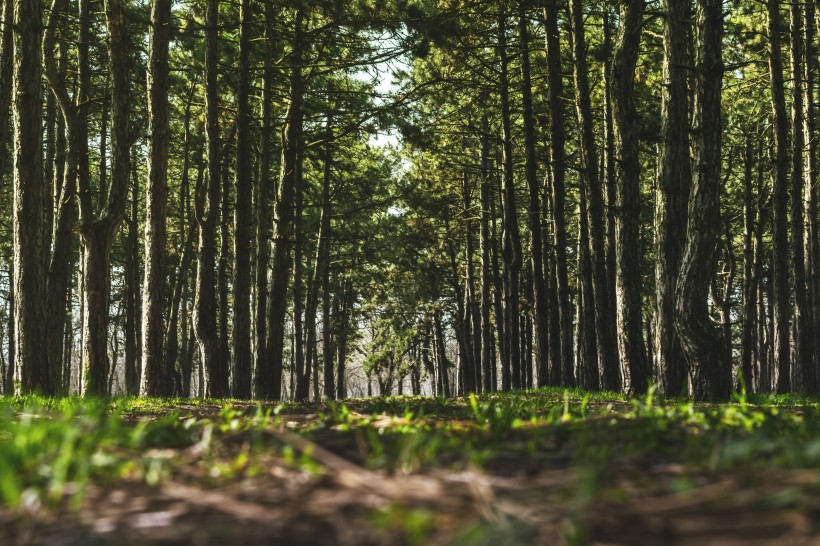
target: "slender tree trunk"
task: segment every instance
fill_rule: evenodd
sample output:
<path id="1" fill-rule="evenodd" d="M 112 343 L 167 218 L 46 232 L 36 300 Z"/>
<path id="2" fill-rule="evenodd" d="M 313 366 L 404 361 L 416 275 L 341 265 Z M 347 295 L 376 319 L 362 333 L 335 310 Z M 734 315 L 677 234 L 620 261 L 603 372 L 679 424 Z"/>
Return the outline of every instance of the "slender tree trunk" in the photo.
<path id="1" fill-rule="evenodd" d="M 12 94 L 12 81 L 14 72 L 13 59 L 13 29 L 11 25 L 14 15 L 14 0 L 3 0 L 0 12 L 0 19 L 3 23 L 0 27 L 0 176 L 6 172 L 6 150 L 8 139 L 9 118 Z"/>
<path id="2" fill-rule="evenodd" d="M 753 392 L 753 361 L 755 350 L 754 340 L 757 317 L 757 309 L 758 279 L 755 274 L 755 249 L 753 245 L 753 241 L 755 230 L 755 203 L 753 199 L 753 174 L 754 150 L 751 132 L 747 133 L 744 151 L 744 176 L 743 180 L 744 232 L 743 287 L 743 298 L 741 318 L 742 325 L 741 342 L 741 364 L 740 369 L 742 376 L 741 388 L 745 388 L 749 392 Z"/>
<path id="3" fill-rule="evenodd" d="M 140 391 L 140 384 L 141 374 L 138 347 L 138 339 L 140 332 L 138 316 L 140 303 L 138 232 L 138 183 L 136 169 L 136 162 L 132 162 L 132 196 L 130 200 L 130 214 L 126 221 L 128 228 L 128 233 L 125 245 L 125 259 L 124 270 L 125 284 L 124 288 L 125 310 L 125 352 L 124 361 L 125 387 L 127 395 L 138 395 Z"/>
<path id="4" fill-rule="evenodd" d="M 170 386 L 162 384 L 166 365 L 174 365 L 164 361 L 163 333 L 164 329 L 163 317 L 165 285 L 166 281 L 167 199 L 168 187 L 167 180 L 169 137 L 169 103 L 168 96 L 170 24 L 171 20 L 171 0 L 155 0 L 151 5 L 151 17 L 149 41 L 148 92 L 149 96 L 148 113 L 149 136 L 148 172 L 146 192 L 145 255 L 143 293 L 141 394 L 149 396 L 166 395 Z"/>
<path id="5" fill-rule="evenodd" d="M 216 241 L 216 225 L 219 208 L 220 188 L 220 148 L 217 77 L 218 67 L 218 0 L 208 0 L 206 8 L 206 50 L 205 54 L 206 74 L 206 122 L 207 180 L 197 192 L 197 220 L 199 224 L 199 235 L 195 302 L 194 307 L 194 329 L 199 346 L 200 364 L 205 370 L 204 395 L 211 398 L 222 398 L 229 394 L 229 380 L 228 369 L 223 360 L 218 335 L 218 311 L 215 291 Z"/>
<path id="6" fill-rule="evenodd" d="M 532 99 L 532 90 L 529 45 L 529 36 L 525 1 L 519 0 L 519 33 L 522 64 L 522 81 L 521 85 L 523 114 L 525 158 L 525 171 L 529 194 L 529 205 L 528 216 L 530 251 L 530 266 L 532 270 L 533 306 L 532 304 L 533 338 L 535 361 L 539 378 L 548 377 L 549 373 L 547 285 L 546 273 L 543 268 L 542 213 L 540 194 L 541 188 L 538 180 L 535 147 L 536 143 Z"/>
<path id="7" fill-rule="evenodd" d="M 792 98 L 791 135 L 792 152 L 791 157 L 791 225 L 792 269 L 794 273 L 794 359 L 795 372 L 799 374 L 799 388 L 801 392 L 812 393 L 817 392 L 817 381 L 814 363 L 810 296 L 807 285 L 806 270 L 805 236 L 806 232 L 804 209 L 804 156 L 805 150 L 804 127 L 805 123 L 804 96 L 806 92 L 804 75 L 803 16 L 800 2 L 793 2 L 790 6 L 791 58 L 791 74 L 793 86 Z"/>
<path id="8" fill-rule="evenodd" d="M 586 57 L 587 48 L 583 22 L 583 0 L 570 0 L 570 7 L 573 35 L 573 73 L 575 84 L 576 108 L 580 133 L 581 174 L 583 192 L 586 196 L 588 205 L 591 272 L 594 292 L 594 301 L 585 301 L 584 304 L 592 307 L 594 311 L 597 342 L 598 361 L 601 368 L 604 390 L 620 391 L 621 387 L 621 379 L 613 317 L 609 304 L 609 289 L 607 282 L 605 255 L 605 243 L 603 197 L 597 171 L 598 167 L 591 108 Z"/>
<path id="9" fill-rule="evenodd" d="M 774 158 L 773 217 L 773 262 L 770 294 L 773 301 L 773 309 L 774 337 L 773 341 L 774 365 L 777 372 L 777 392 L 787 392 L 791 390 L 789 319 L 789 291 L 787 207 L 788 195 L 787 181 L 788 171 L 787 155 L 788 151 L 788 121 L 786 112 L 780 34 L 781 23 L 780 4 L 777 0 L 767 0 L 769 47 L 769 64 L 771 85 Z"/>
<path id="10" fill-rule="evenodd" d="M 675 325 L 689 366 L 694 395 L 697 400 L 727 400 L 731 391 L 731 382 L 725 380 L 726 371 L 731 369 L 720 332 L 712 325 L 708 310 L 708 292 L 715 264 L 718 230 L 721 157 L 721 86 L 723 74 L 722 49 L 723 25 L 722 0 L 699 0 L 697 16 L 698 39 L 696 61 L 697 76 L 696 80 L 695 123 L 697 130 L 695 144 L 695 166 L 688 210 L 689 220 L 677 289 Z"/>
<path id="11" fill-rule="evenodd" d="M 231 130 L 223 142 L 220 158 L 225 158 L 220 161 L 220 202 L 218 227 L 219 225 L 219 254 L 217 270 L 217 290 L 218 332 L 219 340 L 218 345 L 220 365 L 225 371 L 227 384 L 223 387 L 227 393 L 231 392 L 232 378 L 234 370 L 232 363 L 231 344 L 228 325 L 230 318 L 230 310 L 228 306 L 228 299 L 231 257 L 230 230 L 231 219 L 230 200 L 230 190 L 232 185 L 230 179 L 229 144 L 235 137 L 236 124 L 232 124 Z"/>
<path id="12" fill-rule="evenodd" d="M 566 199 L 565 180 L 565 135 L 563 97 L 563 71 L 561 57 L 559 28 L 558 24 L 559 4 L 557 0 L 549 0 L 545 9 L 546 48 L 548 75 L 548 94 L 550 118 L 550 182 L 552 199 L 553 236 L 555 249 L 557 292 L 560 328 L 561 369 L 553 373 L 553 377 L 559 377 L 562 384 L 568 387 L 575 387 L 573 340 L 572 329 L 572 314 L 568 276 L 567 255 L 567 238 L 565 208 Z"/>
<path id="13" fill-rule="evenodd" d="M 521 388 L 521 352 L 519 330 L 519 282 L 522 264 L 522 253 L 516 205 L 513 166 L 511 122 L 509 88 L 507 42 L 506 32 L 507 15 L 502 6 L 498 16 L 498 31 L 497 54 L 500 60 L 499 89 L 501 108 L 502 138 L 503 196 L 503 249 L 505 312 L 506 357 L 503 363 L 503 386 L 504 390 Z"/>
<path id="14" fill-rule="evenodd" d="M 232 395 L 237 398 L 246 399 L 251 397 L 251 379 L 252 365 L 251 342 L 251 250 L 253 209 L 252 196 L 253 182 L 251 148 L 251 126 L 249 96 L 250 92 L 251 74 L 249 63 L 250 49 L 250 26 L 252 17 L 250 0 L 241 0 L 240 7 L 239 64 L 239 87 L 237 93 L 237 119 L 235 180 L 234 184 L 236 200 L 234 216 L 233 320 L 232 343 L 234 368 L 233 373 Z"/>
<path id="15" fill-rule="evenodd" d="M 620 0 L 620 24 L 612 64 L 612 106 L 616 161 L 616 204 L 617 212 L 615 220 L 616 258 L 616 309 L 619 357 L 629 375 L 629 389 L 635 393 L 644 393 L 648 387 L 649 375 L 643 338 L 641 275 L 640 230 L 639 226 L 640 204 L 639 122 L 634 102 L 634 85 L 636 68 L 640 47 L 640 36 L 643 18 L 644 0 Z"/>
<path id="16" fill-rule="evenodd" d="M 804 138 L 807 143 L 804 198 L 806 216 L 805 235 L 806 272 L 808 276 L 808 287 L 811 310 L 810 315 L 809 336 L 813 344 L 813 349 L 809 355 L 811 365 L 815 371 L 815 389 L 820 390 L 820 359 L 817 354 L 817 340 L 820 335 L 820 217 L 818 211 L 818 166 L 816 133 L 817 125 L 817 116 L 815 102 L 815 84 L 820 65 L 817 46 L 817 3 L 813 0 L 805 0 L 805 24 L 804 28 L 805 58 Z"/>
<path id="17" fill-rule="evenodd" d="M 290 269 L 290 239 L 293 228 L 294 191 L 301 152 L 303 81 L 301 68 L 303 40 L 303 9 L 297 8 L 294 24 L 294 48 L 291 55 L 290 82 L 290 99 L 283 136 L 282 164 L 277 198 L 274 213 L 275 219 L 273 237 L 272 276 L 267 318 L 266 357 L 257 362 L 256 379 L 256 398 L 280 400 L 281 394 L 288 284 Z"/>
<path id="18" fill-rule="evenodd" d="M 491 270 L 491 247 L 489 219 L 490 207 L 489 138 L 489 123 L 486 114 L 482 119 L 481 130 L 480 153 L 481 184 L 480 189 L 481 210 L 480 215 L 480 238 L 481 272 L 480 278 L 481 292 L 481 300 L 480 304 L 481 320 L 480 328 L 481 336 L 481 370 L 483 378 L 483 391 L 488 392 L 494 390 L 492 383 L 492 369 L 496 367 L 493 357 L 493 326 L 491 320 L 492 303 L 491 296 L 491 288 L 493 281 Z"/>

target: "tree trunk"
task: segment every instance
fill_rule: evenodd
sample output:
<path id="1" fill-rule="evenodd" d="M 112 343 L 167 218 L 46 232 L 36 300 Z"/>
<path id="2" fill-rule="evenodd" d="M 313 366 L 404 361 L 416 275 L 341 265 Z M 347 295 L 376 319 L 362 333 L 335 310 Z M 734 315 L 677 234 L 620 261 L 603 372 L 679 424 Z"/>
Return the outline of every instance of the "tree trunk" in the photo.
<path id="1" fill-rule="evenodd" d="M 708 292 L 715 264 L 718 230 L 721 157 L 721 87 L 723 72 L 722 51 L 723 17 L 721 0 L 699 0 L 697 17 L 698 33 L 696 72 L 695 124 L 697 137 L 695 141 L 695 166 L 688 210 L 689 220 L 677 289 L 675 324 L 690 371 L 694 397 L 698 400 L 727 400 L 731 392 L 731 382 L 726 380 L 726 372 L 731 370 L 721 333 L 713 327 L 708 310 Z"/>
<path id="2" fill-rule="evenodd" d="M 247 399 L 251 397 L 251 378 L 252 366 L 251 343 L 251 310 L 250 306 L 251 286 L 251 248 L 253 211 L 252 194 L 253 184 L 251 146 L 251 121 L 249 100 L 251 73 L 249 64 L 251 11 L 250 0 L 241 0 L 240 7 L 239 64 L 239 86 L 237 93 L 235 191 L 236 201 L 234 215 L 233 320 L 232 343 L 234 368 L 233 373 L 232 395 L 236 398 Z"/>
<path id="3" fill-rule="evenodd" d="M 146 189 L 145 218 L 145 272 L 142 295 L 143 306 L 142 329 L 142 366 L 141 393 L 145 396 L 168 394 L 170 385 L 164 385 L 165 367 L 174 365 L 164 361 L 163 333 L 164 329 L 162 313 L 165 305 L 167 217 L 168 187 L 168 154 L 169 138 L 168 115 L 168 51 L 171 28 L 171 0 L 156 0 L 151 5 L 151 23 L 149 41 L 148 68 L 148 176 Z"/>
<path id="4" fill-rule="evenodd" d="M 789 321 L 790 317 L 789 304 L 788 236 L 787 229 L 788 215 L 787 210 L 788 190 L 787 185 L 788 121 L 786 112 L 780 34 L 781 21 L 780 4 L 777 0 L 767 0 L 769 48 L 769 64 L 771 85 L 774 158 L 773 187 L 773 262 L 770 295 L 773 301 L 774 340 L 773 338 L 774 366 L 777 373 L 777 392 L 787 392 L 791 390 Z"/>
<path id="5" fill-rule="evenodd" d="M 661 142 L 659 147 L 658 174 L 659 190 L 656 195 L 655 221 L 656 229 L 655 252 L 655 357 L 660 391 L 669 396 L 685 395 L 687 384 L 685 362 L 681 355 L 680 341 L 675 330 L 675 292 L 686 233 L 688 197 L 691 180 L 691 162 L 689 152 L 689 112 L 686 68 L 689 64 L 687 39 L 689 32 L 680 32 L 690 19 L 690 2 L 686 0 L 666 0 L 664 27 L 664 51 L 661 128 Z"/>
<path id="6" fill-rule="evenodd" d="M 138 234 L 138 182 L 136 168 L 136 162 L 132 162 L 132 196 L 130 202 L 130 214 L 126 221 L 128 228 L 128 233 L 125 245 L 125 259 L 124 270 L 125 284 L 124 288 L 125 310 L 125 348 L 124 369 L 126 394 L 133 396 L 140 394 L 141 371 L 140 367 L 139 344 L 138 340 L 140 333 L 139 316 L 140 306 L 139 265 Z"/>
<path id="7" fill-rule="evenodd" d="M 628 385 L 631 392 L 638 394 L 646 392 L 650 378 L 647 367 L 643 335 L 641 284 L 640 222 L 640 203 L 639 121 L 634 102 L 634 85 L 636 68 L 640 47 L 640 36 L 643 18 L 644 0 L 620 0 L 620 24 L 612 64 L 612 106 L 616 161 L 616 215 L 615 219 L 616 259 L 616 309 L 619 357 L 629 375 Z"/>
<path id="8" fill-rule="evenodd" d="M 43 350 L 47 345 L 45 294 L 45 273 L 43 263 L 43 215 L 30 213 L 41 210 L 46 186 L 43 179 L 41 133 L 42 106 L 41 101 L 41 48 L 40 39 L 42 28 L 40 0 L 15 0 L 14 18 L 13 75 L 14 161 L 13 234 L 14 276 L 13 290 L 15 301 L 14 309 L 16 364 L 20 371 L 20 388 L 22 393 L 39 392 L 47 395 L 56 392 L 51 382 L 47 350 Z"/>
<path id="9" fill-rule="evenodd" d="M 494 345 L 493 326 L 491 319 L 492 304 L 491 293 L 491 287 L 493 283 L 491 256 L 490 223 L 489 215 L 490 209 L 489 136 L 489 126 L 488 119 L 485 114 L 482 119 L 481 130 L 480 153 L 481 184 L 480 189 L 481 210 L 480 217 L 480 238 L 481 272 L 480 280 L 481 290 L 481 300 L 480 304 L 481 320 L 480 330 L 481 334 L 481 370 L 483 378 L 483 391 L 488 392 L 495 390 L 492 381 L 492 370 L 495 366 L 493 346 Z"/>
<path id="10" fill-rule="evenodd" d="M 206 86 L 206 136 L 207 158 L 207 182 L 197 192 L 197 219 L 199 226 L 198 259 L 194 308 L 194 328 L 200 351 L 200 364 L 205 370 L 204 396 L 211 398 L 222 398 L 229 394 L 229 371 L 223 359 L 218 336 L 215 268 L 216 264 L 216 222 L 219 209 L 220 187 L 220 149 L 217 78 L 218 74 L 218 0 L 208 0 L 206 11 L 206 50 L 205 54 Z"/>
<path id="11" fill-rule="evenodd" d="M 602 374 L 602 387 L 607 390 L 619 391 L 621 387 L 621 376 L 613 318 L 609 304 L 609 288 L 607 282 L 605 252 L 604 212 L 602 190 L 598 178 L 598 169 L 588 78 L 586 38 L 583 23 L 583 0 L 570 0 L 570 7 L 573 35 L 573 73 L 575 84 L 575 99 L 580 135 L 580 150 L 582 189 L 587 199 L 588 207 L 591 271 L 594 293 L 594 301 L 585 301 L 584 304 L 592 307 L 594 311 L 598 358 Z"/>
<path id="12" fill-rule="evenodd" d="M 804 67 L 805 72 L 804 125 L 805 140 L 807 144 L 804 199 L 806 216 L 805 242 L 806 272 L 808 276 L 808 289 L 811 308 L 809 337 L 812 341 L 814 350 L 810 353 L 811 363 L 815 370 L 815 388 L 820 390 L 820 360 L 817 355 L 817 341 L 820 331 L 820 228 L 818 214 L 818 173 L 817 142 L 815 136 L 817 125 L 814 88 L 820 64 L 816 42 L 817 18 L 817 4 L 812 0 L 807 0 L 805 6 L 805 24 L 804 29 L 805 57 L 806 61 Z"/>
<path id="13" fill-rule="evenodd" d="M 548 377 L 549 373 L 547 285 L 546 273 L 544 270 L 542 233 L 541 229 L 542 211 L 540 199 L 540 186 L 537 173 L 534 118 L 533 112 L 529 44 L 529 34 L 524 0 L 519 0 L 519 33 L 522 63 L 522 81 L 521 85 L 522 97 L 525 157 L 525 171 L 529 194 L 529 205 L 528 216 L 530 251 L 530 265 L 532 272 L 533 303 L 532 310 L 534 355 L 539 378 Z"/>
<path id="14" fill-rule="evenodd" d="M 794 2 L 790 4 L 791 60 L 791 73 L 793 85 L 792 99 L 791 170 L 791 225 L 792 269 L 794 273 L 794 305 L 793 309 L 794 325 L 794 371 L 799 374 L 799 391 L 806 393 L 815 393 L 817 389 L 817 380 L 814 362 L 811 315 L 812 311 L 806 276 L 804 196 L 804 154 L 805 150 L 804 127 L 804 96 L 806 92 L 803 67 L 804 54 L 803 39 L 803 16 L 800 3 Z"/>
<path id="15" fill-rule="evenodd" d="M 111 85 L 112 122 L 111 137 L 112 161 L 111 178 L 104 203 L 98 215 L 94 215 L 89 188 L 80 187 L 80 203 L 81 235 L 85 249 L 84 257 L 85 285 L 84 298 L 86 309 L 83 325 L 84 367 L 86 371 L 83 394 L 109 396 L 108 383 L 109 362 L 107 350 L 110 292 L 110 257 L 112 244 L 125 213 L 130 175 L 130 148 L 129 125 L 130 101 L 130 52 L 124 19 L 124 8 L 122 0 L 105 0 L 105 15 L 108 34 L 108 56 Z"/>
<path id="16" fill-rule="evenodd" d="M 553 237 L 555 250 L 557 290 L 560 330 L 561 369 L 552 376 L 560 376 L 562 385 L 569 387 L 575 387 L 572 323 L 572 314 L 568 276 L 567 253 L 567 238 L 565 208 L 566 197 L 565 180 L 565 134 L 563 96 L 563 76 L 558 19 L 559 13 L 559 4 L 557 0 L 549 0 L 545 8 L 546 48 L 548 75 L 548 94 L 550 118 L 549 132 L 550 136 L 549 156 L 551 165 L 550 180 L 552 199 Z"/>
<path id="17" fill-rule="evenodd" d="M 506 23 L 507 15 L 502 6 L 498 16 L 498 31 L 497 54 L 500 61 L 499 86 L 502 132 L 503 202 L 503 248 L 502 252 L 504 277 L 505 315 L 506 357 L 503 362 L 503 390 L 521 388 L 521 352 L 519 330 L 519 286 L 522 263 L 522 253 L 515 197 L 512 146 L 511 119 L 510 109 Z"/>
<path id="18" fill-rule="evenodd" d="M 757 320 L 757 309 L 758 279 L 755 273 L 755 249 L 753 245 L 755 229 L 755 214 L 756 208 L 753 199 L 753 172 L 754 152 L 752 135 L 747 132 L 744 153 L 743 203 L 744 227 L 743 286 L 743 299 L 741 317 L 742 326 L 741 341 L 741 362 L 740 369 L 742 376 L 739 387 L 745 388 L 747 392 L 753 392 L 753 363 L 755 351 L 755 327 Z"/>
<path id="19" fill-rule="evenodd" d="M 293 48 L 290 65 L 290 99 L 283 136 L 283 146 L 279 188 L 274 211 L 275 220 L 274 225 L 272 261 L 272 276 L 267 318 L 266 357 L 257 362 L 256 377 L 256 398 L 277 400 L 281 398 L 288 280 L 290 271 L 290 239 L 293 228 L 294 191 L 297 175 L 297 164 L 300 160 L 301 152 L 303 82 L 301 67 L 303 40 L 303 9 L 298 7 L 295 15 Z"/>

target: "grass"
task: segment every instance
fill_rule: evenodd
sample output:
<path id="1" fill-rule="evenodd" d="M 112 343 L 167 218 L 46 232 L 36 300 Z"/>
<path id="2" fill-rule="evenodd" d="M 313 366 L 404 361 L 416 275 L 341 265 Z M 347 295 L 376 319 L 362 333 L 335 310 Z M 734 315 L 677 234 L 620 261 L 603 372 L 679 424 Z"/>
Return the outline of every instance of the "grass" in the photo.
<path id="1" fill-rule="evenodd" d="M 247 489 L 259 486 L 301 491 L 310 498 L 347 488 L 369 492 L 384 500 L 377 507 L 361 502 L 351 509 L 377 534 L 377 542 L 414 544 L 441 543 L 478 544 L 529 541 L 553 532 L 565 544 L 583 544 L 606 536 L 618 524 L 599 514 L 600 506 L 630 506 L 643 514 L 653 503 L 703 500 L 698 518 L 728 504 L 708 493 L 721 484 L 744 497 L 741 514 L 793 512 L 800 515 L 816 504 L 820 458 L 820 404 L 812 398 L 776 395 L 737 395 L 734 403 L 713 405 L 658 398 L 653 392 L 636 400 L 610 393 L 542 389 L 534 391 L 472 395 L 465 398 L 393 397 L 321 403 L 264 405 L 233 400 L 143 399 L 84 400 L 76 398 L 52 399 L 33 396 L 0 398 L 0 517 L 10 528 L 29 529 L 32 521 L 69 528 L 94 526 L 76 515 L 100 500 L 102 492 L 119 488 L 134 491 L 150 502 L 191 486 L 204 497 L 223 495 L 223 503 L 244 506 Z M 521 511 L 534 504 L 543 507 L 536 518 L 502 511 L 480 495 L 509 499 Z M 190 499 L 197 507 L 223 513 L 230 510 L 218 502 Z M 554 526 L 546 527 L 549 513 L 556 513 Z M 484 483 L 485 492 L 475 492 L 476 483 Z M 274 502 L 253 498 L 251 504 Z M 444 500 L 432 498 L 434 489 Z M 8 535 L 20 542 L 20 533 Z"/>

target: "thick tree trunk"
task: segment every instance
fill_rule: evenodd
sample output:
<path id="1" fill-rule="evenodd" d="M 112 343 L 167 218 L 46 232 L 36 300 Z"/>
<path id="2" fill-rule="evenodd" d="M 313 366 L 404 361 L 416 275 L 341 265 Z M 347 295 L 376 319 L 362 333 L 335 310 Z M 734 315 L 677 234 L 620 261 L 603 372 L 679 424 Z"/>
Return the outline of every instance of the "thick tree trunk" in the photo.
<path id="1" fill-rule="evenodd" d="M 594 311 L 598 358 L 602 376 L 602 387 L 607 390 L 619 391 L 622 383 L 613 318 L 609 303 L 610 299 L 606 273 L 603 195 L 598 178 L 598 168 L 588 81 L 587 54 L 587 45 L 584 28 L 583 4 L 582 0 L 570 0 L 570 7 L 573 35 L 573 73 L 575 84 L 575 100 L 580 136 L 580 150 L 582 189 L 587 199 L 588 207 L 591 273 L 594 292 L 594 301 L 585 301 Z"/>
<path id="2" fill-rule="evenodd" d="M 244 399 L 250 398 L 252 393 L 251 382 L 252 363 L 251 344 L 251 250 L 253 211 L 252 195 L 253 183 L 251 147 L 251 121 L 249 100 L 251 73 L 249 64 L 250 48 L 250 26 L 252 18 L 250 0 L 241 0 L 240 7 L 239 64 L 239 87 L 237 92 L 236 141 L 235 191 L 236 201 L 234 215 L 233 319 L 232 344 L 234 365 L 233 374 L 232 395 L 237 398 Z"/>
<path id="3" fill-rule="evenodd" d="M 713 325 L 708 310 L 708 292 L 715 264 L 718 230 L 721 157 L 721 86 L 724 68 L 722 58 L 723 14 L 721 0 L 699 0 L 697 13 L 698 39 L 696 62 L 696 78 L 695 125 L 697 129 L 695 144 L 695 166 L 688 210 L 689 220 L 677 289 L 675 326 L 689 366 L 694 397 L 699 400 L 727 400 L 731 392 L 730 365 L 721 334 Z"/>
<path id="4" fill-rule="evenodd" d="M 640 36 L 643 18 L 644 0 L 620 0 L 620 25 L 613 58 L 612 71 L 613 91 L 612 95 L 613 125 L 616 153 L 616 216 L 615 220 L 616 246 L 616 293 L 618 345 L 620 359 L 629 375 L 629 390 L 637 394 L 646 392 L 650 378 L 647 365 L 643 335 L 641 285 L 641 252 L 639 223 L 640 201 L 639 122 L 634 102 L 634 90 L 635 72 L 640 46 Z"/>
<path id="5" fill-rule="evenodd" d="M 787 159 L 788 149 L 788 121 L 786 111 L 780 33 L 781 22 L 780 3 L 776 0 L 767 0 L 769 48 L 769 62 L 772 104 L 772 122 L 774 155 L 773 190 L 773 258 L 770 294 L 773 304 L 774 337 L 773 342 L 774 366 L 777 373 L 777 392 L 787 392 L 791 391 L 790 344 L 789 279 L 788 256 L 788 215 L 787 211 L 788 191 L 787 185 L 788 167 Z"/>
<path id="6" fill-rule="evenodd" d="M 165 366 L 173 366 L 173 362 L 164 362 L 163 315 L 166 278 L 167 202 L 168 186 L 167 182 L 169 133 L 168 65 L 171 13 L 171 0 L 155 0 L 152 4 L 149 42 L 148 91 L 148 126 L 149 135 L 148 172 L 146 194 L 145 247 L 143 293 L 141 394 L 148 396 L 168 394 L 171 385 L 164 385 Z"/>
<path id="7" fill-rule="evenodd" d="M 659 148 L 658 184 L 659 190 L 656 195 L 655 220 L 656 229 L 655 250 L 655 329 L 654 344 L 659 390 L 670 397 L 685 394 L 688 385 L 684 360 L 681 355 L 680 343 L 675 328 L 675 293 L 686 233 L 688 197 L 691 180 L 691 162 L 689 152 L 689 111 L 686 68 L 689 64 L 687 39 L 689 32 L 680 32 L 690 19 L 690 0 L 666 0 L 666 16 L 664 20 L 664 51 L 661 128 L 661 142 Z"/>
<path id="8" fill-rule="evenodd" d="M 45 294 L 46 283 L 43 262 L 43 215 L 30 213 L 41 210 L 46 186 L 43 179 L 41 133 L 42 108 L 41 99 L 41 49 L 40 38 L 42 30 L 41 4 L 39 0 L 15 0 L 14 18 L 13 75 L 14 162 L 13 235 L 14 273 L 13 277 L 16 365 L 20 371 L 20 388 L 23 393 L 36 392 L 51 394 L 55 392 L 50 375 L 47 345 Z"/>

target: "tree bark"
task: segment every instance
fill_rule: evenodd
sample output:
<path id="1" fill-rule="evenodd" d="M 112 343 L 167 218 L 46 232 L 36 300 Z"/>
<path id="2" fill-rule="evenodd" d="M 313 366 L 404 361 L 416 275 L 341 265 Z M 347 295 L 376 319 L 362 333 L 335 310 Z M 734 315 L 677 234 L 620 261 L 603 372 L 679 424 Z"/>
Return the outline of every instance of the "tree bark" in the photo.
<path id="1" fill-rule="evenodd" d="M 689 367 L 694 397 L 698 400 L 727 400 L 731 392 L 730 363 L 721 334 L 713 325 L 708 310 L 708 292 L 715 264 L 718 230 L 721 157 L 721 86 L 724 68 L 722 58 L 723 16 L 721 0 L 699 0 L 697 16 L 698 39 L 696 59 L 695 140 L 695 166 L 688 210 L 689 220 L 677 289 L 675 326 Z"/>
<path id="2" fill-rule="evenodd" d="M 790 347 L 789 277 L 788 262 L 788 215 L 787 210 L 788 190 L 787 185 L 788 121 L 786 112 L 780 34 L 781 21 L 780 4 L 777 0 L 767 0 L 769 48 L 769 64 L 771 88 L 774 159 L 773 186 L 773 254 L 771 294 L 773 309 L 774 337 L 773 341 L 774 367 L 777 372 L 777 392 L 787 392 L 791 390 Z"/>
<path id="3" fill-rule="evenodd" d="M 634 102 L 634 84 L 636 67 L 639 53 L 644 4 L 644 0 L 620 0 L 620 25 L 613 57 L 612 70 L 613 91 L 612 95 L 613 125 L 615 145 L 616 203 L 615 227 L 616 251 L 616 310 L 619 357 L 629 375 L 629 390 L 637 395 L 646 392 L 649 380 L 643 336 L 641 285 L 640 221 L 640 201 L 639 121 Z"/>
<path id="4" fill-rule="evenodd" d="M 619 391 L 622 384 L 614 326 L 614 322 L 609 303 L 609 288 L 607 282 L 605 252 L 604 212 L 602 190 L 598 178 L 598 168 L 588 78 L 586 38 L 583 23 L 583 0 L 570 0 L 570 8 L 573 36 L 573 73 L 575 84 L 575 99 L 580 135 L 580 150 L 582 189 L 588 201 L 591 274 L 594 292 L 594 301 L 585 301 L 584 305 L 590 305 L 594 311 L 598 358 L 602 376 L 602 387 L 606 390 Z"/>
<path id="5" fill-rule="evenodd" d="M 163 310 L 165 306 L 167 222 L 167 202 L 168 186 L 167 182 L 169 135 L 169 49 L 171 14 L 171 0 L 156 0 L 152 3 L 149 41 L 148 92 L 149 96 L 148 113 L 149 136 L 148 170 L 146 194 L 145 246 L 143 293 L 141 395 L 156 396 L 168 393 L 170 386 L 164 384 L 165 366 L 174 366 L 164 360 L 164 331 Z"/>
<path id="6" fill-rule="evenodd" d="M 250 26 L 252 18 L 250 0 L 241 0 L 240 7 L 239 64 L 239 87 L 237 93 L 237 120 L 235 182 L 236 201 L 234 215 L 233 317 L 233 327 L 232 338 L 234 367 L 232 393 L 235 398 L 246 399 L 251 397 L 251 378 L 252 366 L 251 343 L 251 310 L 250 306 L 251 286 L 251 246 L 253 213 L 252 192 L 253 188 L 251 146 L 251 126 L 249 98 L 251 74 L 249 65 L 250 47 Z"/>
<path id="7" fill-rule="evenodd" d="M 40 38 L 42 31 L 41 4 L 39 0 L 14 0 L 13 91 L 14 144 L 13 241 L 14 267 L 13 281 L 16 365 L 20 371 L 20 389 L 22 393 L 37 392 L 48 395 L 54 392 L 50 375 L 47 348 L 45 293 L 45 273 L 43 263 L 43 215 L 30 213 L 41 210 L 45 188 L 42 169 L 41 121 L 42 117 L 41 90 L 41 51 Z"/>
<path id="8" fill-rule="evenodd" d="M 257 362 L 256 377 L 256 398 L 280 400 L 282 393 L 282 378 L 287 300 L 287 291 L 291 264 L 289 260 L 293 227 L 294 192 L 301 153 L 303 82 L 302 68 L 303 28 L 303 10 L 300 6 L 295 12 L 293 49 L 290 62 L 290 98 L 283 135 L 283 146 L 279 188 L 274 210 L 274 220 L 271 287 L 267 318 L 268 333 L 266 343 L 266 357 Z"/>

